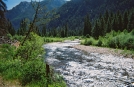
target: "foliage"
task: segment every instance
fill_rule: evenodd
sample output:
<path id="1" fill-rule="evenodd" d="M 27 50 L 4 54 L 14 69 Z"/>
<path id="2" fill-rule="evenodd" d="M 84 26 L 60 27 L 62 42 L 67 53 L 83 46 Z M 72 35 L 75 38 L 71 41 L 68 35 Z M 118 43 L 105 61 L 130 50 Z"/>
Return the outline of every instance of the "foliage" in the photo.
<path id="1" fill-rule="evenodd" d="M 95 39 L 91 37 L 92 38 L 86 38 L 84 42 L 82 43 L 85 45 L 95 45 L 97 43 Z"/>
<path id="2" fill-rule="evenodd" d="M 119 32 L 112 31 L 109 33 L 107 33 L 105 37 L 99 37 L 96 41 L 94 38 L 90 37 L 91 38 L 86 38 L 82 44 L 87 45 L 103 46 L 105 47 L 116 48 L 123 49 L 134 50 L 134 34 L 133 33 L 134 31 L 131 31 L 130 33 L 125 30 L 123 32 L 117 31 Z"/>
<path id="3" fill-rule="evenodd" d="M 92 28 L 91 23 L 89 19 L 89 15 L 88 14 L 85 18 L 84 23 L 84 27 L 83 34 L 84 36 L 89 35 L 91 35 L 91 32 Z"/>
<path id="4" fill-rule="evenodd" d="M 33 33 L 30 33 L 30 37 L 25 43 L 23 46 L 21 46 L 17 49 L 14 47 L 10 45 L 6 44 L 0 46 L 0 72 L 2 75 L 4 79 L 8 80 L 12 80 L 16 79 L 20 82 L 22 86 L 31 87 L 35 86 L 38 87 L 47 87 L 48 84 L 50 87 L 54 87 L 55 84 L 58 87 L 65 87 L 66 85 L 62 78 L 58 75 L 53 72 L 53 70 L 51 70 L 51 76 L 46 77 L 46 63 L 45 65 L 44 60 L 42 54 L 43 56 L 44 51 L 42 47 L 43 43 L 43 38 L 42 38 L 37 35 Z"/>
<path id="5" fill-rule="evenodd" d="M 102 42 L 103 41 L 99 40 L 96 45 L 98 46 L 102 46 Z"/>
<path id="6" fill-rule="evenodd" d="M 35 82 L 40 83 L 40 87 L 47 84 L 46 73 L 45 67 L 45 63 L 41 62 L 44 60 L 36 59 L 34 61 L 30 61 L 25 63 L 24 64 L 23 68 L 24 66 L 23 70 L 21 80 L 22 85 L 25 86 L 26 84 L 33 83 Z"/>
<path id="7" fill-rule="evenodd" d="M 42 44 L 43 46 L 43 41 L 40 37 L 33 33 L 31 33 L 28 40 L 22 45 L 24 46 L 20 46 L 17 51 L 17 56 L 18 56 L 24 60 L 27 60 L 25 61 L 37 58 L 40 53 L 41 55 L 43 51 L 43 47 L 41 50 Z"/>

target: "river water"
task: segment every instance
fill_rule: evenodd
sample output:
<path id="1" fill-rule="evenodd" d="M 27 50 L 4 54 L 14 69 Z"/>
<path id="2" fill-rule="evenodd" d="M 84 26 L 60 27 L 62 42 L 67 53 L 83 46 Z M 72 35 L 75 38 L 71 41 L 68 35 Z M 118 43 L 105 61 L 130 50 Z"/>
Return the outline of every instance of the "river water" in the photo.
<path id="1" fill-rule="evenodd" d="M 45 59 L 47 63 L 54 67 L 54 70 L 62 75 L 67 84 L 68 87 L 134 87 L 134 59 L 121 57 L 120 55 L 120 57 L 112 55 L 105 54 L 93 53 L 84 52 L 73 48 L 70 46 L 79 44 L 79 41 L 77 40 L 73 41 L 68 41 L 55 43 L 45 44 L 44 47 L 46 52 Z"/>

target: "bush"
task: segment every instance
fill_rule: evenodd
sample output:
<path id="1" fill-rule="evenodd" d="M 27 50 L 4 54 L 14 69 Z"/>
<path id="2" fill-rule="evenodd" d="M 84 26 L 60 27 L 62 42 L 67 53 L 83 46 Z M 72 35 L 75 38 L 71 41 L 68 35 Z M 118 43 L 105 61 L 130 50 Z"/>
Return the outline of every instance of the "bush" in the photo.
<path id="1" fill-rule="evenodd" d="M 90 35 L 88 34 L 87 33 L 86 38 L 90 38 Z"/>
<path id="2" fill-rule="evenodd" d="M 22 71 L 21 82 L 23 86 L 24 86 L 30 83 L 37 82 L 35 83 L 40 83 L 40 87 L 43 87 L 43 85 L 46 85 L 47 81 L 46 73 L 44 72 L 46 72 L 45 67 L 45 63 L 41 62 L 44 60 L 39 61 L 41 60 L 37 59 L 33 61 L 26 62 L 23 67 L 23 73 Z"/>
<path id="3" fill-rule="evenodd" d="M 102 41 L 100 39 L 96 45 L 98 46 L 102 46 Z"/>
<path id="4" fill-rule="evenodd" d="M 84 45 L 92 45 L 92 40 L 85 39 L 87 40 L 84 41 Z"/>
<path id="5" fill-rule="evenodd" d="M 132 30 L 131 33 L 132 36 L 134 36 L 134 30 Z"/>
<path id="6" fill-rule="evenodd" d="M 119 38 L 117 37 L 115 37 L 111 39 L 108 43 L 109 47 L 114 48 L 118 48 L 119 46 Z"/>
<path id="7" fill-rule="evenodd" d="M 128 38 L 127 38 L 126 42 L 124 44 L 125 47 L 127 47 L 127 49 L 132 49 L 133 51 L 134 47 L 134 37 L 130 37 Z"/>
<path id="8" fill-rule="evenodd" d="M 44 51 L 43 47 L 42 49 L 43 42 L 42 38 L 33 33 L 30 34 L 30 39 L 26 41 L 25 41 L 24 45 L 19 47 L 17 51 L 17 54 L 15 55 L 19 56 L 22 60 L 26 60 L 23 62 L 30 60 L 34 60 L 32 59 L 38 58 L 38 57 L 41 53 L 42 55 Z"/>
<path id="9" fill-rule="evenodd" d="M 50 86 L 56 84 L 57 87 L 64 87 L 66 86 L 64 82 L 63 83 L 63 79 L 59 79 L 55 76 L 54 78 L 54 74 L 53 72 L 52 75 L 53 77 L 49 76 L 50 77 L 46 77 L 46 68 L 43 57 L 40 55 L 43 55 L 44 49 L 42 48 L 43 42 L 42 38 L 31 32 L 30 37 L 28 40 L 27 39 L 23 46 L 20 46 L 16 51 L 16 48 L 7 44 L 0 46 L 0 72 L 4 78 L 5 79 L 10 79 L 8 80 L 16 79 L 20 81 L 20 82 L 23 86 L 34 87 L 43 87 L 47 85 L 51 85 L 49 86 L 53 87 L 55 86 Z"/>

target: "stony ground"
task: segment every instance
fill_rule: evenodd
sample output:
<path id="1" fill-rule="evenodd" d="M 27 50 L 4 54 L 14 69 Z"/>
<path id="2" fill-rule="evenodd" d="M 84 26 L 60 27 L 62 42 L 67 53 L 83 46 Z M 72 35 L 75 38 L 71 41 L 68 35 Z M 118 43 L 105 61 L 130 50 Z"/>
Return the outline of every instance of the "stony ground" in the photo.
<path id="1" fill-rule="evenodd" d="M 53 66 L 56 72 L 58 72 L 62 75 L 66 82 L 68 86 L 69 87 L 133 87 L 134 85 L 134 61 L 132 58 L 127 55 L 124 55 L 122 54 L 123 50 L 119 50 L 101 47 L 79 45 L 79 41 L 75 40 L 76 41 L 69 41 L 69 40 L 64 42 L 58 43 L 53 43 L 45 45 L 44 47 L 46 51 L 46 56 L 45 56 L 47 63 Z"/>
<path id="2" fill-rule="evenodd" d="M 72 47 L 77 49 L 80 50 L 90 53 L 94 53 L 107 54 L 111 54 L 117 56 L 122 56 L 132 58 L 134 58 L 134 55 L 130 54 L 123 53 L 125 52 L 122 50 L 109 48 L 101 47 L 91 46 L 77 45 L 73 45 Z"/>

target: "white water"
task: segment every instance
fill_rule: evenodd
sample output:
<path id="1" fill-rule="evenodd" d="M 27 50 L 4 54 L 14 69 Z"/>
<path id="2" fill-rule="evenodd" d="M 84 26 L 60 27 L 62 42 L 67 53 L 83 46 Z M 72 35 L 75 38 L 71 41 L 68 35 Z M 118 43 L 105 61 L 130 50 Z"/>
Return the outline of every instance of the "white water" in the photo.
<path id="1" fill-rule="evenodd" d="M 54 67 L 55 71 L 60 73 L 64 78 L 67 83 L 68 87 L 134 87 L 134 86 L 131 85 L 134 85 L 134 59 L 129 58 L 125 58 L 111 55 L 107 55 L 96 53 L 85 53 L 76 49 L 70 47 L 73 45 L 79 44 L 79 43 L 78 39 L 77 41 L 66 41 L 63 43 L 53 43 L 44 45 L 44 47 L 46 51 L 46 56 L 45 56 L 47 63 L 48 63 Z"/>

